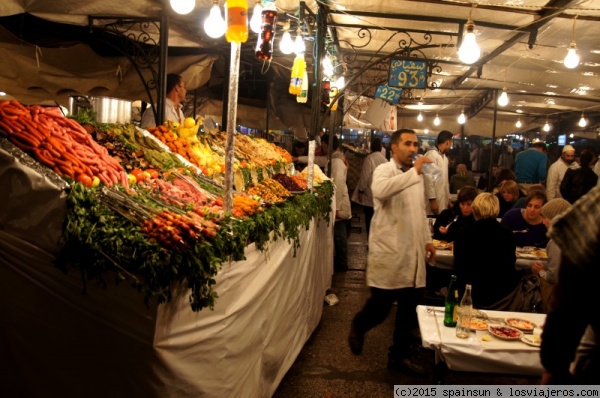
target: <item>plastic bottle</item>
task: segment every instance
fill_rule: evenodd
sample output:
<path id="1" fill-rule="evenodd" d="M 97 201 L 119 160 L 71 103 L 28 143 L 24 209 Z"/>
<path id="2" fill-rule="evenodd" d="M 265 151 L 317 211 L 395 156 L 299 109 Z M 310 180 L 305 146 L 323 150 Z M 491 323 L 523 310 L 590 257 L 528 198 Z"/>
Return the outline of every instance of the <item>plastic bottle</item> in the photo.
<path id="1" fill-rule="evenodd" d="M 449 327 L 455 327 L 457 323 L 458 298 L 457 279 L 456 275 L 452 275 L 446 296 L 445 301 L 444 326 Z"/>
<path id="2" fill-rule="evenodd" d="M 298 54 L 295 59 L 293 65 L 291 75 L 289 90 L 289 94 L 297 95 L 301 93 L 303 76 L 306 69 L 306 63 L 304 59 L 304 54 Z"/>
<path id="3" fill-rule="evenodd" d="M 435 164 L 433 163 L 423 163 L 421 166 L 421 171 L 426 175 L 432 180 L 435 181 L 439 179 L 441 177 L 442 173 L 441 169 Z M 415 154 L 414 156 L 413 154 L 413 163 L 419 158 L 423 156 L 424 155 L 419 154 Z"/>
<path id="4" fill-rule="evenodd" d="M 301 90 L 300 94 L 297 95 L 296 99 L 298 103 L 306 103 L 308 98 L 307 99 L 308 93 L 308 81 L 307 72 L 305 71 L 303 76 Z"/>
<path id="5" fill-rule="evenodd" d="M 465 292 L 461 300 L 460 305 L 458 311 L 458 318 L 456 328 L 456 335 L 458 338 L 465 339 L 469 338 L 471 330 L 470 327 L 471 320 L 471 316 L 473 305 L 471 293 L 472 287 L 470 284 L 466 284 Z"/>
<path id="6" fill-rule="evenodd" d="M 264 6 L 261 15 L 262 21 L 255 52 L 257 58 L 263 60 L 269 60 L 272 58 L 273 50 L 273 43 L 275 35 L 275 30 L 277 17 L 277 13 L 275 3 L 269 0 Z"/>
<path id="7" fill-rule="evenodd" d="M 229 42 L 245 43 L 248 38 L 248 7 L 247 0 L 227 0 L 227 13 L 226 17 L 227 21 L 226 40 Z"/>

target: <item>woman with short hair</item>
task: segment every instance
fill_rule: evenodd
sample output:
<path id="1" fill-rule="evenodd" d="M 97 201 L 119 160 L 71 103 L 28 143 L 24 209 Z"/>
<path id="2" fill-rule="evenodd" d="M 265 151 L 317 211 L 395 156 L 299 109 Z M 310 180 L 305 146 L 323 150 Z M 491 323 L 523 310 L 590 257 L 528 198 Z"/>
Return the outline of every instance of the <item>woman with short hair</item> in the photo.
<path id="1" fill-rule="evenodd" d="M 500 219 L 514 206 L 517 201 L 521 196 L 521 191 L 520 191 L 516 182 L 512 180 L 505 180 L 500 186 L 499 192 L 496 195 L 499 201 L 500 209 L 498 216 Z"/>
<path id="2" fill-rule="evenodd" d="M 475 223 L 459 232 L 454 243 L 454 263 L 460 287 L 470 283 L 473 288 L 472 293 L 474 306 L 480 308 L 493 309 L 495 304 L 511 294 L 516 288 L 520 281 L 520 273 L 515 269 L 516 253 L 516 247 L 512 232 L 496 220 L 499 210 L 498 198 L 490 193 L 481 193 L 475 199 L 472 204 Z"/>

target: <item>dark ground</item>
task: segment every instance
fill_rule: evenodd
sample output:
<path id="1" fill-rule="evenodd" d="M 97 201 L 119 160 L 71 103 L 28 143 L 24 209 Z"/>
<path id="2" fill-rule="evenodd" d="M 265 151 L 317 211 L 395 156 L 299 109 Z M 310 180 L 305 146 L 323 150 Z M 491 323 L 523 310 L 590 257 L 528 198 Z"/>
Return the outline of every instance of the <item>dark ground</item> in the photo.
<path id="1" fill-rule="evenodd" d="M 353 211 L 356 215 L 352 222 L 354 228 L 349 239 L 349 271 L 333 275 L 331 292 L 336 294 L 340 302 L 333 306 L 325 305 L 320 323 L 273 395 L 277 398 L 304 397 L 325 397 L 329 398 L 342 397 L 392 397 L 394 384 L 433 384 L 434 352 L 421 348 L 417 358 L 427 371 L 427 375 L 422 378 L 387 369 L 387 349 L 392 340 L 394 314 L 392 313 L 385 322 L 369 332 L 366 336 L 363 353 L 358 356 L 352 354 L 346 342 L 352 318 L 362 307 L 369 293 L 365 283 L 365 270 L 367 250 L 367 241 L 361 209 L 353 207 Z M 445 384 L 465 385 L 538 384 L 539 378 L 493 375 L 478 373 L 448 372 Z M 428 304 L 443 305 L 441 299 L 433 294 L 427 294 Z"/>

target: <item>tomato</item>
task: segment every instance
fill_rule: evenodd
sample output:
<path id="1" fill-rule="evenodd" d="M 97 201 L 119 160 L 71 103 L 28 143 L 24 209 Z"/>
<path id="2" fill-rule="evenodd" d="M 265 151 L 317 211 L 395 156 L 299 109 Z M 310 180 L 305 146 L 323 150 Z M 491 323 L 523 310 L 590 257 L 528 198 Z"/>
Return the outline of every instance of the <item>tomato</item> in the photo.
<path id="1" fill-rule="evenodd" d="M 130 173 L 134 175 L 137 181 L 137 182 L 144 181 L 146 178 L 146 174 L 140 169 L 135 169 Z"/>
<path id="2" fill-rule="evenodd" d="M 93 181 L 91 177 L 89 175 L 85 174 L 81 174 L 77 176 L 76 180 L 80 182 L 87 187 L 92 187 Z"/>
<path id="3" fill-rule="evenodd" d="M 159 177 L 159 174 L 157 170 L 153 169 L 148 169 L 144 171 L 149 174 L 151 178 L 153 178 L 155 179 Z"/>

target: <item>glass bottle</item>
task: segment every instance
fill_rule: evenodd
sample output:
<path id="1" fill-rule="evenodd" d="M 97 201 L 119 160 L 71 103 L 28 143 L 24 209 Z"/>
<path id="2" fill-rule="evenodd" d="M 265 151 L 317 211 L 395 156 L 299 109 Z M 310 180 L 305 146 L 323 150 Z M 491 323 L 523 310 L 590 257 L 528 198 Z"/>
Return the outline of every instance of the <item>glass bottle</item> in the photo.
<path id="1" fill-rule="evenodd" d="M 289 94 L 297 95 L 301 93 L 303 76 L 306 69 L 306 63 L 304 58 L 304 54 L 298 54 L 295 59 L 293 65 L 291 75 L 289 90 Z"/>
<path id="2" fill-rule="evenodd" d="M 227 14 L 226 18 L 227 22 L 226 39 L 229 42 L 245 43 L 248 38 L 248 7 L 247 0 L 227 0 Z"/>
<path id="3" fill-rule="evenodd" d="M 470 284 L 466 284 L 465 292 L 461 300 L 460 305 L 458 311 L 458 318 L 456 328 L 456 336 L 459 338 L 465 339 L 469 338 L 470 334 L 470 329 L 471 317 L 473 306 L 472 297 L 471 293 L 472 287 Z"/>
<path id="4" fill-rule="evenodd" d="M 455 327 L 457 323 L 458 298 L 457 279 L 456 275 L 452 275 L 446 296 L 445 301 L 444 326 L 449 327 Z"/>
<path id="5" fill-rule="evenodd" d="M 277 16 L 276 8 L 274 2 L 269 1 L 265 4 L 261 14 L 262 20 L 261 26 L 255 52 L 257 58 L 263 60 L 269 60 L 272 58 L 273 50 L 273 43 L 275 35 L 275 31 Z"/>

